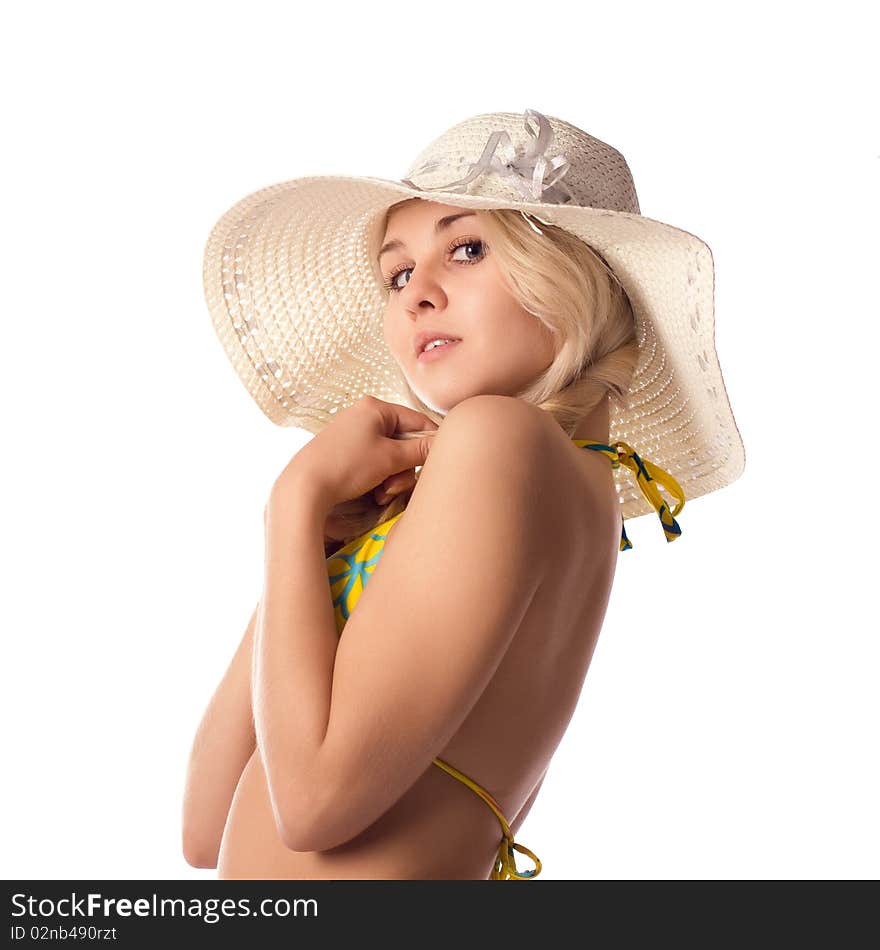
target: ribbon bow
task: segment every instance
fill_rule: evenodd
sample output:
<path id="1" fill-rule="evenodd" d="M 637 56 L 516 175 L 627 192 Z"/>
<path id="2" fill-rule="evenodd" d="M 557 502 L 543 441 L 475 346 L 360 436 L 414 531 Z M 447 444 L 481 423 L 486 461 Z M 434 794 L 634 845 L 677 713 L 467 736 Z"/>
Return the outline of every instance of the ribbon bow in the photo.
<path id="1" fill-rule="evenodd" d="M 416 185 L 409 179 L 402 179 L 403 183 L 423 191 L 448 191 L 463 193 L 469 183 L 481 175 L 494 173 L 508 179 L 528 200 L 562 204 L 566 204 L 574 200 L 573 192 L 561 180 L 571 167 L 566 157 L 561 154 L 548 158 L 547 153 L 553 137 L 553 130 L 547 118 L 535 110 L 527 109 L 524 114 L 524 126 L 531 139 L 523 151 L 519 153 L 505 129 L 492 132 L 478 161 L 470 165 L 468 172 L 463 178 L 441 186 L 423 187 Z M 435 168 L 443 163 L 432 161 L 423 164 L 411 174 L 417 175 Z M 495 154 L 502 141 L 510 154 L 505 161 Z M 537 125 L 536 131 L 530 124 L 533 119 Z"/>
<path id="2" fill-rule="evenodd" d="M 658 514 L 668 543 L 681 536 L 681 529 L 674 517 L 684 508 L 685 496 L 681 487 L 672 475 L 654 463 L 640 457 L 631 446 L 622 441 L 616 441 L 610 445 L 586 439 L 572 439 L 576 445 L 598 451 L 610 458 L 613 470 L 623 464 L 635 473 L 638 487 Z M 662 486 L 677 499 L 677 503 L 671 511 L 660 493 L 658 485 Z M 626 534 L 624 525 L 622 527 L 619 551 L 631 549 L 632 545 Z"/>
<path id="3" fill-rule="evenodd" d="M 527 880 L 535 877 L 541 872 L 541 862 L 533 852 L 525 846 L 515 842 L 512 835 L 506 835 L 502 841 L 491 875 L 491 880 Z M 520 871 L 516 866 L 514 850 L 520 851 L 534 862 L 534 868 Z"/>
<path id="4" fill-rule="evenodd" d="M 661 522 L 668 543 L 681 536 L 681 529 L 674 517 L 682 511 L 685 501 L 684 492 L 672 475 L 653 463 L 640 457 L 631 446 L 621 440 L 613 443 L 616 459 L 612 459 L 612 468 L 616 468 L 623 463 L 635 473 L 638 486 L 645 497 L 655 509 Z M 671 511 L 659 491 L 658 484 L 662 484 L 678 501 Z M 621 543 L 621 551 L 633 547 L 624 532 Z"/>

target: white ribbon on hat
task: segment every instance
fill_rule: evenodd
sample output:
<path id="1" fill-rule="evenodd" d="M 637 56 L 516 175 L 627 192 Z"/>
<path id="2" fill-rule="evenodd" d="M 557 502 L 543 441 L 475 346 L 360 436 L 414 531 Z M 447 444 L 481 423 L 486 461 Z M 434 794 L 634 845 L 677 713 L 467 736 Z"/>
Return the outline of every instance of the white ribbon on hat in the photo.
<path id="1" fill-rule="evenodd" d="M 478 161 L 470 166 L 468 172 L 463 178 L 441 186 L 423 187 L 416 185 L 409 179 L 402 179 L 403 183 L 423 191 L 440 191 L 465 192 L 467 184 L 483 174 L 495 173 L 509 180 L 528 200 L 564 204 L 574 201 L 574 196 L 562 179 L 572 166 L 562 153 L 548 159 L 546 154 L 553 137 L 553 130 L 547 118 L 536 110 L 526 109 L 524 115 L 524 126 L 531 139 L 522 153 L 518 152 L 506 130 L 499 130 L 492 132 Z M 417 175 L 435 168 L 443 162 L 431 160 L 411 173 Z M 513 155 L 503 161 L 495 152 L 501 142 Z M 537 130 L 533 130 L 530 123 L 533 118 L 537 124 Z M 544 179 L 551 172 L 549 180 Z"/>

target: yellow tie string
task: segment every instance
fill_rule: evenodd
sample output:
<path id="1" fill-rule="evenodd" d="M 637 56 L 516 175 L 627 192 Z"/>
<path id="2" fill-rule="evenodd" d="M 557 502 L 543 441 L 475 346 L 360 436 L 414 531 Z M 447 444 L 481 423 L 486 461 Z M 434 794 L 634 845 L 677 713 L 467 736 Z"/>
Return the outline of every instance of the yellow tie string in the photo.
<path id="1" fill-rule="evenodd" d="M 541 862 L 531 850 L 515 842 L 509 825 L 494 797 L 479 785 L 453 766 L 436 756 L 433 762 L 462 782 L 467 785 L 483 799 L 493 811 L 501 824 L 503 834 L 490 880 L 530 880 L 537 876 L 541 869 Z M 518 871 L 515 861 L 514 850 L 524 854 L 533 860 L 535 866 L 532 870 Z"/>
<path id="2" fill-rule="evenodd" d="M 672 475 L 657 465 L 639 456 L 632 447 L 622 441 L 616 441 L 610 445 L 586 439 L 572 439 L 577 445 L 602 452 L 611 460 L 612 468 L 618 468 L 622 463 L 635 473 L 637 484 L 643 495 L 657 512 L 668 543 L 681 536 L 681 529 L 674 517 L 680 513 L 685 503 L 685 496 L 681 487 Z M 677 499 L 677 503 L 671 511 L 659 491 L 660 484 Z M 632 545 L 623 528 L 619 550 L 631 549 Z"/>
<path id="3" fill-rule="evenodd" d="M 638 487 L 657 512 L 668 543 L 681 536 L 681 530 L 674 516 L 680 513 L 684 506 L 685 500 L 684 492 L 672 475 L 647 459 L 643 459 L 625 442 L 619 441 L 612 444 L 618 451 L 618 464 L 624 464 L 635 473 Z M 677 499 L 677 503 L 671 511 L 659 491 L 659 485 L 665 487 L 667 491 Z"/>

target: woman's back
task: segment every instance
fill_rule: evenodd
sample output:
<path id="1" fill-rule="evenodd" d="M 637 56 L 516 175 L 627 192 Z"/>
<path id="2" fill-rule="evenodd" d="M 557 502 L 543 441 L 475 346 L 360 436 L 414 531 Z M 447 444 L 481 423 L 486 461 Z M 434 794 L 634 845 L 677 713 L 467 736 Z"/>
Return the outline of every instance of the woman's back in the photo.
<path id="1" fill-rule="evenodd" d="M 558 427 L 553 451 L 547 456 L 548 481 L 555 489 L 540 547 L 531 556 L 546 560 L 546 576 L 488 687 L 439 756 L 490 792 L 516 832 L 518 814 L 543 775 L 575 709 L 607 606 L 620 542 L 621 521 L 611 466 L 606 455 L 579 450 Z M 278 838 L 258 749 L 244 770 L 230 810 L 218 862 L 219 878 L 268 877 L 303 879 L 416 879 L 487 878 L 497 856 L 500 833 L 498 819 L 474 791 L 431 763 L 410 789 L 375 823 L 342 846 L 320 852 L 292 852 Z M 385 539 L 386 550 L 395 543 L 393 526 Z M 492 581 L 486 578 L 486 597 L 492 597 Z M 541 843 L 527 842 L 539 855 Z"/>

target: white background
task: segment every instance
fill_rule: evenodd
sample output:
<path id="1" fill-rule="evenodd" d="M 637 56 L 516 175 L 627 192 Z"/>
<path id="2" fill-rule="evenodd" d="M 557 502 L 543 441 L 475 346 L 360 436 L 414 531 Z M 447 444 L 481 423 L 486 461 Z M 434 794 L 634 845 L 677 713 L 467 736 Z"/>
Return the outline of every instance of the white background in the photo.
<path id="1" fill-rule="evenodd" d="M 400 177 L 424 144 L 468 115 L 531 108 L 564 118 L 621 150 L 631 165 L 643 213 L 698 234 L 713 248 L 716 265 L 716 347 L 748 460 L 736 484 L 688 503 L 679 517 L 683 537 L 667 545 L 656 517 L 629 523 L 633 550 L 621 553 L 613 596 L 579 707 L 519 838 L 542 858 L 542 878 L 841 878 L 878 876 L 877 450 L 878 79 L 864 4 L 835 3 L 822 18 L 811 4 L 625 4 L 598 7 L 505 3 L 352 6 L 214 3 L 16 5 L 4 14 L 2 212 L 2 709 L 4 763 L 0 872 L 6 878 L 214 878 L 185 864 L 180 845 L 181 796 L 191 741 L 205 706 L 239 642 L 262 585 L 262 510 L 271 482 L 309 434 L 269 423 L 242 387 L 214 335 L 202 294 L 201 257 L 209 229 L 235 200 L 270 183 L 321 173 Z"/>

